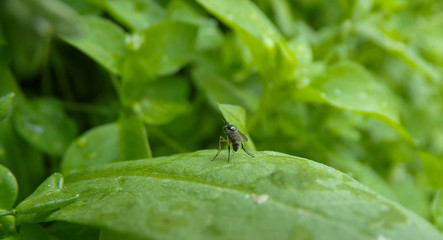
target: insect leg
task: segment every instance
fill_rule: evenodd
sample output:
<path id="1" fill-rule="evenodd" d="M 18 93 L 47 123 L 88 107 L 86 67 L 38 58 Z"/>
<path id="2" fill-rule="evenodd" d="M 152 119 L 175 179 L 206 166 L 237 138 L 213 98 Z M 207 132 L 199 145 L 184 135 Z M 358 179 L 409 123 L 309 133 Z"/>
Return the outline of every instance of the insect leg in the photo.
<path id="1" fill-rule="evenodd" d="M 220 135 L 219 142 L 219 147 L 218 151 L 214 157 L 211 161 L 215 160 L 216 157 L 220 154 L 221 150 L 221 142 L 226 142 L 226 140 L 221 136 Z"/>
<path id="2" fill-rule="evenodd" d="M 228 140 L 228 164 L 230 161 L 230 144 Z"/>
<path id="3" fill-rule="evenodd" d="M 246 150 L 244 147 L 243 141 L 241 141 L 241 146 L 242 148 L 249 156 L 254 157 L 254 155 Z"/>

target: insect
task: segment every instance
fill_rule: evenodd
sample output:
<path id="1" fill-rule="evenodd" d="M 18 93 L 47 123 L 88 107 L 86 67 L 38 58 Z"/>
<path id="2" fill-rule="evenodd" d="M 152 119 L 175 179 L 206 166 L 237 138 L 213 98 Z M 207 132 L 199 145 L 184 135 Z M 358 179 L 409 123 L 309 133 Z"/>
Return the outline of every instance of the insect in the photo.
<path id="1" fill-rule="evenodd" d="M 227 142 L 228 148 L 228 164 L 230 161 L 230 146 L 232 143 L 232 147 L 235 152 L 238 151 L 240 144 L 242 148 L 249 156 L 254 157 L 254 155 L 246 150 L 244 147 L 244 142 L 248 142 L 248 138 L 241 133 L 235 126 L 230 124 L 226 121 L 223 129 L 227 135 L 226 139 L 223 138 L 223 136 L 220 136 L 219 143 L 219 148 L 217 153 L 211 161 L 215 160 L 216 158 L 220 153 L 221 149 L 221 142 Z"/>

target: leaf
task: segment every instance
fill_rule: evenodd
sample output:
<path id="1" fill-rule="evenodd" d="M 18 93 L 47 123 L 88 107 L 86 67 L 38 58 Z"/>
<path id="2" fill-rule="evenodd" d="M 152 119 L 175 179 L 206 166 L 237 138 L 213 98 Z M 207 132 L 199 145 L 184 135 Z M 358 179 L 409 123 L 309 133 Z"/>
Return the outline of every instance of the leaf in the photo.
<path id="1" fill-rule="evenodd" d="M 56 99 L 42 98 L 18 105 L 15 113 L 13 117 L 15 127 L 22 137 L 39 150 L 54 156 L 60 156 L 65 150 L 74 138 L 76 134 L 77 130 L 76 126 L 73 120 L 66 115 L 60 102 Z"/>
<path id="2" fill-rule="evenodd" d="M 194 52 L 194 46 L 197 33 L 197 27 L 186 23 L 175 21 L 166 21 L 151 27 L 144 31 L 142 36 L 134 35 L 130 40 L 129 45 L 132 49 L 125 61 L 123 81 L 138 79 L 138 81 L 146 81 L 159 76 L 173 74 L 192 59 Z"/>
<path id="3" fill-rule="evenodd" d="M 88 131 L 71 143 L 71 144 L 64 155 L 61 165 L 61 170 L 64 174 L 73 172 L 74 171 L 115 161 L 119 159 L 120 152 L 119 141 L 119 127 L 117 123 L 112 123 L 96 127 Z"/>
<path id="4" fill-rule="evenodd" d="M 369 72 L 359 65 L 351 62 L 342 62 L 331 67 L 327 70 L 326 77 L 314 83 L 315 88 L 319 93 L 322 99 L 333 106 L 350 111 L 363 114 L 369 116 L 379 119 L 393 128 L 406 140 L 412 141 L 410 134 L 400 123 L 399 114 L 399 109 L 397 104 L 388 88 L 379 83 L 373 78 Z"/>
<path id="5" fill-rule="evenodd" d="M 97 229 L 78 224 L 69 223 L 65 222 L 53 222 L 50 226 L 46 227 L 46 230 L 53 238 L 63 240 L 76 240 L 80 239 L 85 240 L 96 240 L 98 239 L 103 240 L 100 235 L 101 235 L 99 229 Z"/>
<path id="6" fill-rule="evenodd" d="M 2 165 L 0 163 L 0 209 L 2 209 L 9 210 L 13 205 L 18 195 L 18 186 L 16 178 L 14 176 L 11 171 Z"/>
<path id="7" fill-rule="evenodd" d="M 13 106 L 13 102 L 15 95 L 14 93 L 8 93 L 7 95 L 0 97 L 0 122 L 6 120 L 10 114 Z"/>
<path id="8" fill-rule="evenodd" d="M 64 180 L 62 175 L 58 173 L 54 173 L 45 180 L 36 190 L 36 191 L 18 205 L 16 209 L 17 214 L 25 214 L 47 212 L 52 211 L 59 208 L 71 203 L 77 199 L 79 195 L 74 193 L 68 192 L 63 188 Z"/>
<path id="9" fill-rule="evenodd" d="M 294 54 L 290 51 L 278 30 L 260 9 L 249 0 L 227 0 L 223 1 L 211 0 L 198 0 L 197 2 L 218 18 L 224 23 L 233 29 L 244 43 L 249 49 L 253 58 L 254 63 L 259 71 L 264 77 L 265 82 L 283 78 L 284 79 L 292 77 L 296 62 Z"/>
<path id="10" fill-rule="evenodd" d="M 199 27 L 198 31 L 198 35 L 196 41 L 196 49 L 200 51 L 219 48 L 223 41 L 223 36 L 220 30 L 218 29 L 216 20 L 203 15 L 203 11 L 195 4 L 192 3 L 192 2 L 180 0 L 175 0 L 168 3 L 167 15 L 168 19 L 185 22 Z"/>
<path id="11" fill-rule="evenodd" d="M 120 74 L 122 61 L 125 54 L 125 32 L 117 25 L 108 20 L 93 16 L 82 16 L 82 22 L 83 26 L 81 34 L 76 36 L 61 35 L 60 37 L 67 42 L 86 54 L 104 67 L 109 71 L 115 74 Z"/>
<path id="12" fill-rule="evenodd" d="M 108 12 L 112 15 L 118 20 L 133 30 L 140 31 L 145 29 L 160 22 L 164 19 L 165 15 L 165 10 L 158 4 L 152 0 L 131 0 L 127 1 L 113 0 L 102 0 L 104 6 L 105 5 Z"/>
<path id="13" fill-rule="evenodd" d="M 432 213 L 436 223 L 437 227 L 441 230 L 443 230 L 443 189 L 439 189 L 441 190 L 437 191 L 436 195 L 433 201 L 432 208 Z"/>
<path id="14" fill-rule="evenodd" d="M 251 150 L 252 151 L 256 151 L 256 149 L 252 139 L 251 138 L 247 130 L 246 125 L 246 115 L 245 111 L 242 107 L 234 105 L 224 104 L 218 104 L 219 108 L 223 115 L 226 120 L 227 121 L 231 124 L 235 126 L 242 133 L 248 138 L 248 142 L 244 144 L 246 148 Z"/>
<path id="15" fill-rule="evenodd" d="M 177 77 L 166 77 L 164 78 L 160 78 L 153 81 L 146 81 L 146 79 L 139 78 L 123 83 L 122 90 L 125 102 L 145 123 L 153 125 L 160 125 L 168 123 L 177 117 L 189 111 L 189 105 L 187 101 L 190 91 L 190 86 L 185 78 Z"/>
<path id="16" fill-rule="evenodd" d="M 15 217 L 16 216 L 10 215 L 10 211 L 8 211 L 0 209 L 0 215 L 2 214 L 6 214 L 8 215 L 0 216 L 0 238 L 8 240 L 8 238 L 6 237 L 14 235 L 16 232 L 16 227 L 15 229 L 16 224 Z"/>
<path id="17" fill-rule="evenodd" d="M 435 189 L 439 189 L 443 188 L 443 177 L 442 179 L 441 174 L 443 171 L 443 163 L 442 159 L 424 151 L 420 151 L 419 154 L 420 159 L 423 165 L 423 168 L 426 174 L 426 177 L 429 184 Z"/>
<path id="18" fill-rule="evenodd" d="M 21 240 L 48 240 L 52 239 L 50 237 L 44 228 L 37 224 L 31 224 L 27 223 L 29 224 L 23 224 L 20 228 L 19 234 L 18 235 L 18 239 Z"/>
<path id="19" fill-rule="evenodd" d="M 381 23 L 375 22 L 368 21 L 364 22 L 361 22 L 355 25 L 355 31 L 362 36 L 364 36 L 389 52 L 396 55 L 401 59 L 411 66 L 420 71 L 425 75 L 431 79 L 436 82 L 440 82 L 441 78 L 440 74 L 436 68 L 422 57 L 417 50 L 413 47 L 407 45 L 401 41 L 392 38 L 392 37 L 380 30 L 381 28 L 377 26 Z"/>
<path id="20" fill-rule="evenodd" d="M 248 109 L 252 110 L 256 110 L 259 104 L 259 100 L 257 96 L 246 88 L 239 87 L 221 76 L 213 72 L 205 70 L 204 67 L 193 71 L 193 78 L 198 85 L 205 91 L 211 103 L 215 105 L 220 102 L 228 104 L 238 104 L 244 106 Z"/>
<path id="21" fill-rule="evenodd" d="M 56 34 L 61 34 L 72 35 L 78 33 L 79 29 L 77 25 L 77 21 L 79 17 L 75 11 L 61 1 L 55 0 L 39 1 L 41 0 L 6 0 L 1 2 L 0 13 L 0 21 L 4 23 L 12 23 L 10 24 L 2 24 L 2 32 L 12 56 L 12 64 L 16 70 L 15 73 L 22 76 L 33 77 L 38 74 L 40 70 L 46 63 L 50 50 L 50 45 L 52 37 Z"/>
<path id="22" fill-rule="evenodd" d="M 54 212 L 49 213 L 42 221 L 63 221 L 80 223 L 114 231 L 121 234 L 154 239 L 182 239 L 190 236 L 194 239 L 284 239 L 290 238 L 329 239 L 421 239 L 434 240 L 441 239 L 441 234 L 426 221 L 399 205 L 376 194 L 346 175 L 324 165 L 305 159 L 274 152 L 257 152 L 256 158 L 252 159 L 248 156 L 238 155 L 234 163 L 228 164 L 222 161 L 211 162 L 213 150 L 202 151 L 146 160 L 130 161 L 110 164 L 83 171 L 67 176 L 64 191 L 79 194 L 78 199 Z M 25 220 L 26 216 L 19 214 L 17 218 L 21 217 Z"/>
<path id="23" fill-rule="evenodd" d="M 11 170 L 14 174 L 20 187 L 19 195 L 18 199 L 21 200 L 32 192 L 45 177 L 45 173 L 43 159 L 41 153 L 31 146 L 25 141 L 20 136 L 15 130 L 10 118 L 7 122 L 0 123 L 0 145 L 4 150 L 4 154 L 2 157 L 2 163 Z"/>
<path id="24" fill-rule="evenodd" d="M 119 142 L 121 157 L 121 159 L 126 160 L 132 160 L 146 158 L 152 158 L 152 154 L 147 137 L 147 133 L 142 121 L 134 114 L 129 112 L 122 112 L 120 116 L 119 124 Z"/>
<path id="25" fill-rule="evenodd" d="M 137 102 L 132 105 L 134 112 L 138 114 L 141 119 L 148 124 L 157 125 L 163 124 L 169 122 L 178 116 L 183 114 L 188 111 L 188 104 L 174 101 L 153 99 L 144 99 L 139 102 Z"/>

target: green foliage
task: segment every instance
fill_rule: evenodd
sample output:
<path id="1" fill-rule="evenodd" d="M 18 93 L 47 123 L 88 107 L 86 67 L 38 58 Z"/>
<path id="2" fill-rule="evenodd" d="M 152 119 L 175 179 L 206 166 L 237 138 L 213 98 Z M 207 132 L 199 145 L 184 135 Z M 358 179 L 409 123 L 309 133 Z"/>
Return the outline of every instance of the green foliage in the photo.
<path id="1" fill-rule="evenodd" d="M 389 1 L 189 0 L 2 0 L 0 8 L 0 238 L 21 239 L 211 239 L 219 238 L 266 239 L 441 239 L 443 204 L 443 159 L 443 52 L 440 46 L 443 41 L 443 2 L 438 0 L 414 1 Z M 216 152 L 224 120 L 234 125 L 250 140 L 244 145 L 256 158 L 235 152 L 231 162 L 211 160 Z M 224 149 L 220 156 L 227 157 Z"/>
<path id="2" fill-rule="evenodd" d="M 50 201 L 39 197 L 60 189 L 67 195 L 78 194 L 78 198 L 58 211 L 51 212 L 54 202 L 46 210 L 45 219 L 73 222 L 80 222 L 125 235 L 146 238 L 176 239 L 190 236 L 194 239 L 221 238 L 259 239 L 283 239 L 303 236 L 315 239 L 374 239 L 378 237 L 393 239 L 440 239 L 440 235 L 430 224 L 399 205 L 379 196 L 348 176 L 324 165 L 308 160 L 274 152 L 259 152 L 253 160 L 246 156 L 237 156 L 235 163 L 228 165 L 223 161 L 210 162 L 213 150 L 206 150 L 146 160 L 128 161 L 89 169 L 67 176 L 65 186 L 61 188 L 59 175 L 50 176 L 35 193 L 17 207 L 17 213 L 20 221 L 38 220 L 42 215 L 24 215 L 19 213 L 25 210 L 22 204 L 26 204 L 26 213 L 41 213 L 40 203 L 46 204 Z M 31 201 L 39 208 L 33 209 L 27 202 Z M 255 231 L 250 231 L 245 225 L 252 227 Z"/>

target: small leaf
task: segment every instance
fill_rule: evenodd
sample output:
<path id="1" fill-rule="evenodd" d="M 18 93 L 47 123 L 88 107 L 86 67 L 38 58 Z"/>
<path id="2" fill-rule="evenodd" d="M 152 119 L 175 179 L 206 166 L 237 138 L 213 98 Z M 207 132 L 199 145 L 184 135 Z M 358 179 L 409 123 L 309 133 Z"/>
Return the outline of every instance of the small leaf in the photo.
<path id="1" fill-rule="evenodd" d="M 198 0 L 197 2 L 235 31 L 245 45 L 249 48 L 255 64 L 258 70 L 264 77 L 264 81 L 278 80 L 292 78 L 296 63 L 296 59 L 294 55 L 288 48 L 286 43 L 277 29 L 261 10 L 249 0 L 227 0 L 223 1 L 211 0 Z"/>
<path id="2" fill-rule="evenodd" d="M 125 32 L 117 25 L 108 20 L 93 16 L 83 16 L 82 18 L 83 28 L 81 34 L 76 36 L 61 35 L 60 37 L 67 42 L 77 48 L 96 61 L 112 73 L 116 74 L 120 74 L 122 59 L 125 53 Z"/>
<path id="3" fill-rule="evenodd" d="M 212 162 L 213 150 L 202 151 L 146 160 L 128 161 L 105 165 L 83 171 L 67 176 L 64 191 L 71 194 L 79 193 L 78 199 L 54 212 L 49 213 L 42 221 L 63 221 L 79 223 L 113 231 L 123 236 L 128 235 L 151 239 L 182 239 L 190 236 L 194 239 L 282 239 L 302 237 L 319 240 L 326 239 L 400 239 L 405 240 L 414 239 L 441 240 L 441 234 L 429 223 L 403 207 L 378 195 L 346 175 L 324 165 L 305 159 L 274 152 L 256 152 L 256 158 L 252 159 L 248 156 L 238 155 L 235 162 L 231 164 L 220 161 Z"/>
<path id="4" fill-rule="evenodd" d="M 18 185 L 16 179 L 9 169 L 8 169 L 2 165 L 0 165 L 0 209 L 4 209 L 7 210 L 11 209 L 13 205 L 16 200 L 18 193 Z"/>
<path id="5" fill-rule="evenodd" d="M 134 111 L 142 120 L 148 124 L 157 125 L 163 124 L 169 122 L 178 116 L 183 114 L 189 110 L 188 104 L 175 101 L 164 100 L 152 99 L 143 99 L 139 102 L 132 103 L 132 107 Z"/>
<path id="6" fill-rule="evenodd" d="M 74 121 L 66 115 L 60 102 L 55 99 L 44 99 L 42 98 L 24 103 L 18 106 L 13 117 L 15 127 L 22 137 L 28 141 L 31 145 L 44 152 L 54 156 L 60 156 L 65 150 L 74 138 L 77 131 Z"/>
<path id="7" fill-rule="evenodd" d="M 197 27 L 186 23 L 175 21 L 166 21 L 151 27 L 144 31 L 143 36 L 134 35 L 129 44 L 132 48 L 132 52 L 128 56 L 124 66 L 123 81 L 128 81 L 125 79 L 136 80 L 130 78 L 135 78 L 139 81 L 144 81 L 149 80 L 158 76 L 173 74 L 190 61 L 193 57 L 195 40 L 197 35 Z"/>
<path id="8" fill-rule="evenodd" d="M 114 0 L 103 0 L 102 4 L 106 5 L 108 12 L 125 25 L 134 30 L 138 31 L 143 30 L 162 21 L 165 16 L 165 11 L 156 1 L 150 0 L 130 0 L 126 1 Z"/>
<path id="9" fill-rule="evenodd" d="M 6 95 L 1 97 L 0 98 L 0 122 L 6 120 L 7 118 L 10 114 L 13 106 L 13 102 L 15 95 L 14 93 L 10 93 Z"/>
<path id="10" fill-rule="evenodd" d="M 10 240 L 6 237 L 16 234 L 16 230 L 15 226 L 16 226 L 15 216 L 9 215 L 5 215 L 7 216 L 0 216 L 0 239 Z M 4 213 L 6 211 L 1 209 L 0 210 L 0 214 Z M 11 240 L 13 240 L 12 237 Z"/>
<path id="11" fill-rule="evenodd" d="M 441 230 L 443 230 L 443 189 L 440 189 L 434 198 L 432 206 L 432 213 L 436 223 L 437 227 Z"/>
<path id="12" fill-rule="evenodd" d="M 16 207 L 17 214 L 25 214 L 47 212 L 52 211 L 56 209 L 64 206 L 74 201 L 78 198 L 78 194 L 68 192 L 64 191 L 63 186 L 63 176 L 58 173 L 54 173 L 45 180 L 36 190 L 36 191 L 23 201 Z"/>
<path id="13" fill-rule="evenodd" d="M 147 137 L 147 133 L 142 121 L 138 117 L 132 113 L 126 112 L 122 112 L 120 116 L 119 124 L 119 143 L 121 155 L 121 159 L 126 160 L 132 160 L 146 158 L 151 158 L 152 154 Z"/>
<path id="14" fill-rule="evenodd" d="M 196 82 L 206 93 L 211 103 L 215 105 L 219 102 L 230 104 L 238 104 L 244 106 L 248 109 L 252 110 L 256 110 L 259 104 L 259 100 L 257 96 L 247 89 L 238 87 L 233 83 L 213 72 L 205 70 L 204 67 L 193 71 L 193 78 Z"/>
<path id="15" fill-rule="evenodd" d="M 224 117 L 229 123 L 233 125 L 249 139 L 249 141 L 245 143 L 246 148 L 250 149 L 252 151 L 256 151 L 256 149 L 252 139 L 251 138 L 247 130 L 246 125 L 246 115 L 245 111 L 242 107 L 234 105 L 224 104 L 218 104 L 219 107 Z"/>
<path id="16" fill-rule="evenodd" d="M 71 143 L 71 144 L 65 153 L 61 165 L 61 169 L 62 173 L 69 173 L 81 169 L 104 164 L 107 163 L 118 160 L 120 152 L 119 147 L 119 127 L 116 123 L 112 123 L 96 127 L 88 131 Z"/>
<path id="17" fill-rule="evenodd" d="M 123 83 L 122 90 L 122 94 L 125 102 L 146 124 L 157 125 L 165 124 L 171 121 L 175 118 L 185 113 L 189 110 L 189 105 L 187 102 L 188 96 L 190 92 L 190 84 L 185 78 L 179 77 L 165 77 L 150 81 L 142 78 L 134 78 Z"/>
<path id="18" fill-rule="evenodd" d="M 175 0 L 168 4 L 167 15 L 168 19 L 185 22 L 199 27 L 198 31 L 198 35 L 196 41 L 196 49 L 201 51 L 218 48 L 222 44 L 223 40 L 223 36 L 217 25 L 217 21 L 202 14 L 203 11 L 196 5 L 191 2 L 179 0 Z"/>
<path id="19" fill-rule="evenodd" d="M 443 188 L 443 177 L 442 179 L 441 174 L 443 171 L 443 163 L 442 159 L 435 156 L 429 153 L 424 151 L 420 151 L 419 154 L 420 159 L 422 162 L 428 183 L 435 189 L 439 189 Z"/>

